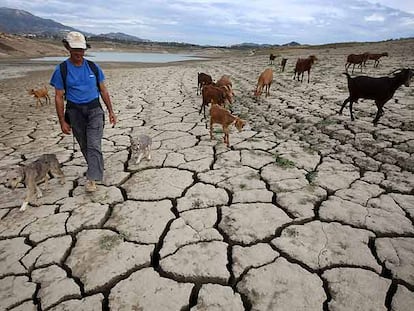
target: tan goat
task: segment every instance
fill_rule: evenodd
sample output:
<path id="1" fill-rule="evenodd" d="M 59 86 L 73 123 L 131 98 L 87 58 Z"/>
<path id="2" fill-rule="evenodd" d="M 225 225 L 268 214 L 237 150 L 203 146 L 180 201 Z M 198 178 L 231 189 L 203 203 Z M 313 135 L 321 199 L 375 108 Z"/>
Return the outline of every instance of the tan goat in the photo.
<path id="1" fill-rule="evenodd" d="M 239 132 L 242 130 L 246 122 L 238 117 L 233 115 L 226 109 L 216 104 L 212 104 L 210 110 L 210 139 L 213 139 L 213 124 L 221 124 L 223 129 L 224 135 L 224 142 L 228 147 L 230 146 L 229 139 L 229 126 L 235 123 L 235 126 Z"/>
<path id="2" fill-rule="evenodd" d="M 36 107 L 41 107 L 41 104 L 42 106 L 41 98 L 45 98 L 46 104 L 47 104 L 49 100 L 49 105 L 50 103 L 50 98 L 48 94 L 48 90 L 46 86 L 43 86 L 45 87 L 36 90 L 34 89 L 29 90 L 29 95 L 31 95 L 37 99 L 36 103 Z"/>
<path id="3" fill-rule="evenodd" d="M 273 71 L 271 68 L 267 68 L 260 74 L 256 88 L 255 92 L 255 96 L 260 97 L 263 89 L 264 86 L 265 88 L 266 98 L 269 94 L 270 96 L 270 87 L 273 81 Z"/>
<path id="4" fill-rule="evenodd" d="M 232 102 L 232 100 L 234 96 L 233 88 L 232 83 L 229 76 L 228 75 L 224 75 L 216 82 L 216 86 L 222 87 L 226 87 L 230 96 L 230 105 Z"/>

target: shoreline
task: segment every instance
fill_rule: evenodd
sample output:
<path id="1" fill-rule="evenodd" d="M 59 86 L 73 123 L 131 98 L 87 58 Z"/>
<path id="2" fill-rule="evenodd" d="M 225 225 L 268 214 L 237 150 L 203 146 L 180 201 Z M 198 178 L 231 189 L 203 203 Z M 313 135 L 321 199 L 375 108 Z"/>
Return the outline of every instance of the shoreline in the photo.
<path id="1" fill-rule="evenodd" d="M 33 60 L 29 58 L 16 58 L 10 59 L 0 59 L 0 81 L 16 78 L 20 78 L 34 72 L 51 71 L 61 62 L 51 61 L 45 61 Z M 219 59 L 221 57 L 204 57 L 207 59 L 188 60 L 158 63 L 154 62 L 97 62 L 103 70 L 110 69 L 120 69 L 143 68 L 151 68 L 171 66 L 177 66 L 200 63 L 201 62 L 207 62 Z"/>

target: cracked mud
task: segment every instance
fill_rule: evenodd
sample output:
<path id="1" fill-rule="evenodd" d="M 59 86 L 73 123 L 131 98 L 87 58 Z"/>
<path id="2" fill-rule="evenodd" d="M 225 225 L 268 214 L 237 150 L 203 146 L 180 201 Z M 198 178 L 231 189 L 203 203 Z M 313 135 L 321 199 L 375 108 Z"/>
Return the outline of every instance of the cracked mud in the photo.
<path id="1" fill-rule="evenodd" d="M 351 122 L 347 109 L 341 117 L 336 113 L 348 93 L 343 68 L 345 56 L 356 47 L 286 50 L 283 56 L 289 58 L 285 73 L 280 73 L 276 67 L 270 97 L 255 99 L 252 95 L 259 73 L 269 65 L 267 55 L 237 57 L 153 68 L 106 69 L 107 82 L 119 120 L 115 128 L 106 127 L 104 133 L 105 180 L 92 195 L 84 192 L 86 165 L 77 146 L 73 149 L 72 137 L 61 135 L 53 105 L 35 109 L 33 100 L 24 90 L 47 81 L 52 70 L 27 77 L 7 80 L 0 85 L 0 164 L 3 178 L 5 169 L 34 159 L 43 152 L 56 153 L 68 180 L 63 187 L 54 177 L 36 206 L 31 206 L 23 213 L 18 210 L 25 192 L 22 186 L 13 191 L 0 184 L 0 310 L 139 310 L 144 311 L 201 310 L 380 310 L 409 311 L 414 303 L 414 87 L 401 87 L 385 106 L 385 112 L 376 128 L 371 123 L 377 108 L 372 101 L 364 100 L 354 105 L 355 121 Z M 215 127 L 213 141 L 209 136 L 206 122 L 198 112 L 202 98 L 196 95 L 196 78 L 199 71 L 210 73 L 216 81 L 224 73 L 231 77 L 236 97 L 231 111 L 248 121 L 248 128 L 239 133 L 233 127 L 230 134 L 231 149 L 223 144 L 221 131 Z M 391 56 L 374 69 L 370 63 L 364 72 L 370 75 L 382 75 L 414 61 L 414 44 L 390 41 L 371 48 L 387 49 Z M 130 161 L 130 135 L 151 135 L 153 143 L 152 159 L 136 165 Z M 291 73 L 296 57 L 316 54 L 319 60 L 312 69 L 310 84 L 293 81 Z"/>

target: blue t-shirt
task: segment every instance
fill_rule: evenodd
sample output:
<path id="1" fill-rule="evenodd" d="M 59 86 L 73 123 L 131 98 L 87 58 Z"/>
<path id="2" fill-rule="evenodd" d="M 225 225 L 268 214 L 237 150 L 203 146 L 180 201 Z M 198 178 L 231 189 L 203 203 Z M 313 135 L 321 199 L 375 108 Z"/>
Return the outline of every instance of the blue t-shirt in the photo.
<path id="1" fill-rule="evenodd" d="M 75 66 L 67 59 L 65 61 L 67 65 L 66 88 L 66 99 L 76 104 L 86 104 L 99 97 L 99 91 L 98 89 L 95 75 L 89 66 L 87 61 L 84 59 L 81 66 Z M 58 90 L 64 90 L 64 87 L 60 69 L 60 65 L 57 65 L 49 83 Z M 95 63 L 98 70 L 98 81 L 99 83 L 105 80 L 105 77 L 100 67 Z"/>

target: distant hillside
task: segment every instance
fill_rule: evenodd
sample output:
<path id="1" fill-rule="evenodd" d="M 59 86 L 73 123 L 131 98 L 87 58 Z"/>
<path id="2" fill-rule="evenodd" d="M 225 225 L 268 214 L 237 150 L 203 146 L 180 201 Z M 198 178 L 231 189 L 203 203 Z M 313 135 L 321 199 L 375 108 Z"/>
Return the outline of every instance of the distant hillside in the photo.
<path id="1" fill-rule="evenodd" d="M 59 40 L 48 40 L 44 41 L 36 39 L 36 40 L 29 38 L 23 37 L 18 35 L 14 35 L 0 32 L 0 59 L 4 58 L 13 57 L 35 57 L 46 56 L 67 55 L 67 52 Z"/>
<path id="2" fill-rule="evenodd" d="M 117 33 L 110 33 L 95 35 L 90 36 L 90 39 L 95 41 L 104 40 L 125 41 L 128 42 L 151 42 L 150 40 L 144 39 L 134 36 L 119 32 L 115 32 Z"/>
<path id="3" fill-rule="evenodd" d="M 301 44 L 297 42 L 293 41 L 282 45 L 283 46 L 292 46 L 290 47 L 295 46 L 300 46 Z"/>
<path id="4" fill-rule="evenodd" d="M 282 45 L 276 44 L 265 44 L 247 43 L 242 43 L 230 46 L 233 48 L 269 48 L 283 46 L 300 46 L 300 43 L 292 41 L 292 42 L 287 43 Z"/>
<path id="5" fill-rule="evenodd" d="M 0 9 L 0 31 L 13 34 L 28 34 L 48 36 L 53 36 L 61 34 L 65 32 L 76 30 L 76 29 L 64 25 L 56 22 L 50 19 L 45 19 L 35 16 L 30 13 L 26 11 L 2 7 Z"/>

